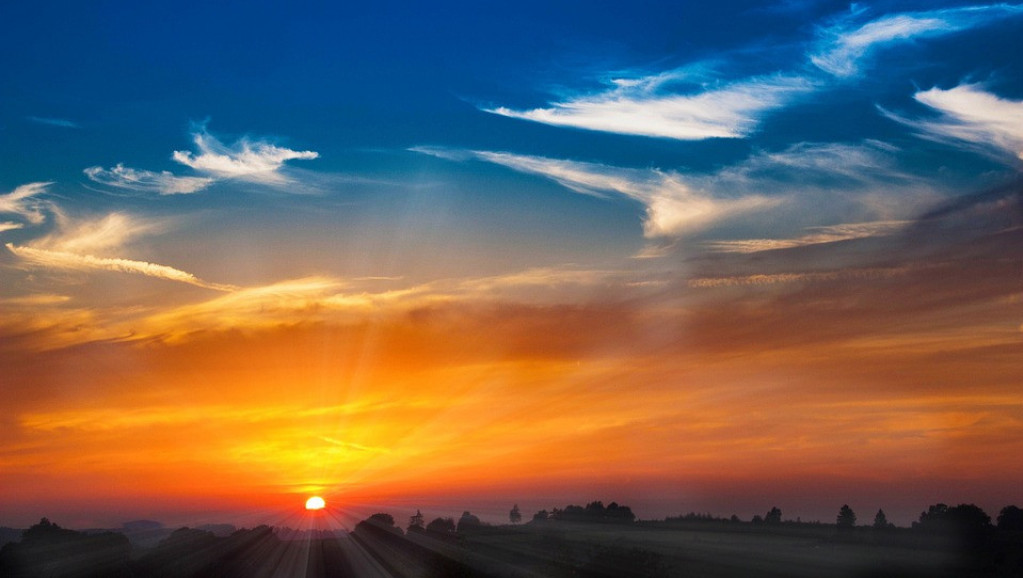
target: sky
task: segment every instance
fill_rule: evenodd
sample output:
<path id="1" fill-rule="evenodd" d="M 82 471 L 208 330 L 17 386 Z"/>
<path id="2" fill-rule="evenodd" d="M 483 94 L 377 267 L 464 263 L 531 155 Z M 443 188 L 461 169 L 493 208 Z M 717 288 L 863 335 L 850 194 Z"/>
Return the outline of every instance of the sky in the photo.
<path id="1" fill-rule="evenodd" d="M 990 514 L 1023 500 L 1023 355 L 1023 4 L 916 1 L 720 0 L 716 2 L 221 2 L 23 2 L 4 7 L 0 36 L 0 525 L 23 527 L 44 516 L 69 527 L 113 526 L 139 517 L 182 523 L 288 519 L 314 493 L 353 519 L 378 511 L 451 515 L 469 508 L 486 521 L 501 523 L 514 502 L 526 513 L 596 500 L 626 504 L 646 520 L 693 511 L 748 519 L 778 505 L 786 519 L 832 521 L 843 503 L 869 523 L 878 508 L 906 526 L 932 503 L 977 503 Z"/>

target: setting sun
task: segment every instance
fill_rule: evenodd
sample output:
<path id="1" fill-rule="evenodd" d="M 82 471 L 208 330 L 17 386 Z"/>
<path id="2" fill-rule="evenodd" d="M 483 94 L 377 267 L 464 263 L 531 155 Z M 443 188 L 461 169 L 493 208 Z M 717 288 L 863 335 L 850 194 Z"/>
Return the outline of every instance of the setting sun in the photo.
<path id="1" fill-rule="evenodd" d="M 305 508 L 308 510 L 320 510 L 324 508 L 326 504 L 324 499 L 318 496 L 313 496 L 308 499 L 305 504 Z"/>

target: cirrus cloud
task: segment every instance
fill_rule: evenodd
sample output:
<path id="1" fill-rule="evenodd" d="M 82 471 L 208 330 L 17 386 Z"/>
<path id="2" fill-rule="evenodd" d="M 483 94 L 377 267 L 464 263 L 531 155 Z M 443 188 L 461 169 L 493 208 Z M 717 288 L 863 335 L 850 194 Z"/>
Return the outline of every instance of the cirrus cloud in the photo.
<path id="1" fill-rule="evenodd" d="M 553 103 L 549 107 L 529 110 L 515 110 L 504 106 L 485 110 L 490 113 L 552 125 L 622 134 L 688 140 L 701 140 L 711 138 L 742 138 L 756 130 L 765 114 L 782 106 L 798 96 L 813 90 L 813 84 L 805 78 L 779 75 L 748 79 L 716 89 L 686 94 L 675 94 L 664 91 L 664 79 L 675 75 L 666 73 L 633 79 L 617 79 L 610 90 L 596 94 L 583 95 Z"/>
<path id="2" fill-rule="evenodd" d="M 914 97 L 917 101 L 935 110 L 940 114 L 939 118 L 927 120 L 908 120 L 889 113 L 889 117 L 919 130 L 922 135 L 945 142 L 963 142 L 980 151 L 1002 156 L 1007 153 L 1023 161 L 1023 101 L 1004 99 L 987 91 L 979 84 L 964 84 L 947 90 L 934 88 L 916 93 Z"/>
<path id="3" fill-rule="evenodd" d="M 194 170 L 202 176 L 180 176 L 168 171 L 158 172 L 128 167 L 120 163 L 108 169 L 98 166 L 89 167 L 83 171 L 88 178 L 99 184 L 142 193 L 157 193 L 163 195 L 196 193 L 222 180 L 237 179 L 272 186 L 286 185 L 292 183 L 282 172 L 288 160 L 309 160 L 318 158 L 319 154 L 314 151 L 298 151 L 276 145 L 266 140 L 255 140 L 244 136 L 231 145 L 226 145 L 206 130 L 205 126 L 199 126 L 192 135 L 196 151 L 174 151 L 172 155 L 173 160 Z"/>
<path id="4" fill-rule="evenodd" d="M 313 151 L 297 151 L 259 140 L 254 141 L 244 137 L 229 147 L 203 129 L 192 134 L 197 151 L 175 151 L 172 156 L 175 161 L 203 173 L 219 178 L 236 178 L 268 183 L 280 183 L 286 181 L 279 172 L 285 162 L 291 160 L 309 160 L 318 158 L 318 153 Z"/>
<path id="5" fill-rule="evenodd" d="M 100 184 L 142 192 L 153 192 L 163 195 L 192 193 L 205 189 L 215 181 L 212 177 L 197 177 L 177 176 L 168 171 L 157 172 L 130 168 L 120 163 L 109 169 L 105 169 L 99 166 L 90 167 L 83 170 L 88 178 Z"/>
<path id="6" fill-rule="evenodd" d="M 809 55 L 810 61 L 819 68 L 837 77 L 852 77 L 861 73 L 863 60 L 881 48 L 900 42 L 908 42 L 915 39 L 941 36 L 997 22 L 1004 18 L 1023 14 L 1023 5 L 997 4 L 998 5 L 960 7 L 921 12 L 892 14 L 862 24 L 855 21 L 866 10 L 857 10 L 850 16 L 820 30 L 820 38 L 817 49 Z"/>
<path id="7" fill-rule="evenodd" d="M 36 225 L 43 223 L 46 219 L 42 209 L 44 203 L 35 198 L 40 194 L 46 191 L 53 182 L 36 182 L 19 186 L 9 193 L 0 195 L 0 213 L 14 214 L 31 224 Z M 7 230 L 20 228 L 24 225 L 18 223 L 4 222 L 1 228 Z"/>

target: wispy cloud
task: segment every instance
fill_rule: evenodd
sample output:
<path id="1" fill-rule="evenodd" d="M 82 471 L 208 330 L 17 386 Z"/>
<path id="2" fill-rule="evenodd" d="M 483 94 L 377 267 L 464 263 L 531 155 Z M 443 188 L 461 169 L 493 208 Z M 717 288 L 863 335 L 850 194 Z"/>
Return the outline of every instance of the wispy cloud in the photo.
<path id="1" fill-rule="evenodd" d="M 113 213 L 97 218 L 76 219 L 68 216 L 58 207 L 52 206 L 56 226 L 51 232 L 27 245 L 5 244 L 9 250 L 24 261 L 40 267 L 78 270 L 101 270 L 137 274 L 223 291 L 235 290 L 234 286 L 204 281 L 193 275 L 175 268 L 145 261 L 116 257 L 97 256 L 106 253 L 116 253 L 124 250 L 133 241 L 142 236 L 160 233 L 166 229 L 166 223 L 134 216 L 124 213 Z"/>
<path id="2" fill-rule="evenodd" d="M 99 166 L 86 168 L 83 172 L 92 180 L 100 184 L 141 192 L 151 192 L 163 195 L 192 193 L 205 189 L 216 180 L 209 177 L 199 177 L 177 176 L 168 171 L 157 172 L 126 167 L 121 163 L 109 169 L 105 169 Z"/>
<path id="3" fill-rule="evenodd" d="M 457 159 L 465 156 L 505 166 L 517 171 L 546 177 L 577 193 L 601 197 L 621 195 L 639 202 L 646 207 L 645 235 L 649 237 L 684 236 L 698 231 L 717 221 L 778 204 L 781 200 L 754 194 L 731 198 L 717 197 L 686 182 L 686 178 L 677 173 L 650 169 L 628 169 L 599 164 L 491 151 L 451 151 L 421 147 L 413 150 L 442 157 Z"/>
<path id="4" fill-rule="evenodd" d="M 811 62 L 821 69 L 837 77 L 850 77 L 860 74 L 863 60 L 879 49 L 900 42 L 907 42 L 917 38 L 936 37 L 996 22 L 1003 18 L 1023 14 L 1023 5 L 998 4 L 997 5 L 961 7 L 920 12 L 892 14 L 862 24 L 862 17 L 866 10 L 858 10 L 834 24 L 819 30 L 820 38 L 817 49 L 809 55 Z"/>
<path id="5" fill-rule="evenodd" d="M 277 146 L 266 141 L 243 138 L 229 146 L 225 145 L 203 128 L 192 135 L 197 151 L 175 151 L 172 156 L 173 160 L 206 174 L 219 178 L 235 178 L 273 184 L 279 184 L 287 180 L 278 172 L 288 160 L 308 160 L 318 158 L 318 153 L 313 151 L 299 151 Z"/>
<path id="6" fill-rule="evenodd" d="M 19 186 L 10 193 L 0 195 L 0 213 L 5 213 L 17 215 L 31 224 L 40 224 L 46 219 L 42 209 L 45 204 L 34 198 L 48 189 L 52 182 L 37 182 Z M 7 229 L 20 228 L 20 224 L 7 222 Z"/>
<path id="7" fill-rule="evenodd" d="M 231 145 L 226 145 L 200 125 L 192 135 L 196 151 L 174 151 L 172 155 L 173 160 L 194 170 L 202 176 L 180 176 L 168 171 L 158 172 L 127 167 L 120 163 L 109 169 L 98 166 L 89 167 L 83 171 L 89 179 L 103 185 L 144 193 L 155 193 L 163 195 L 194 193 L 205 189 L 219 181 L 234 179 L 274 186 L 289 185 L 292 181 L 282 173 L 288 160 L 309 160 L 318 158 L 318 153 L 313 151 L 298 151 L 276 145 L 266 140 L 255 140 L 244 136 Z"/>
<path id="8" fill-rule="evenodd" d="M 710 288 L 769 285 L 791 283 L 828 282 L 852 279 L 884 279 L 904 275 L 909 271 L 904 267 L 897 268 L 878 268 L 848 269 L 829 271 L 786 273 L 744 275 L 740 276 L 714 277 L 703 277 L 691 279 L 687 282 L 690 287 L 697 288 Z"/>
<path id="9" fill-rule="evenodd" d="M 107 258 L 75 253 L 35 248 L 7 243 L 6 247 L 17 256 L 29 262 L 46 267 L 82 270 L 100 270 L 138 274 L 161 279 L 180 282 L 200 287 L 222 291 L 233 291 L 238 287 L 204 281 L 189 273 L 167 266 L 148 262 L 117 258 Z"/>
<path id="10" fill-rule="evenodd" d="M 936 88 L 919 92 L 914 96 L 917 101 L 939 112 L 939 119 L 910 120 L 889 113 L 890 117 L 915 128 L 926 136 L 947 142 L 954 141 L 970 143 L 974 149 L 1002 156 L 1008 153 L 1017 159 L 1023 160 L 1023 101 L 1018 101 L 1003 99 L 985 90 L 979 84 L 964 84 L 948 90 Z"/>
<path id="11" fill-rule="evenodd" d="M 777 75 L 752 78 L 715 88 L 686 93 L 672 92 L 673 84 L 664 79 L 673 77 L 672 72 L 659 75 L 613 81 L 613 87 L 601 93 L 582 95 L 559 102 L 551 103 L 549 107 L 529 110 L 515 110 L 505 107 L 484 109 L 491 113 L 553 125 L 623 134 L 689 140 L 745 137 L 756 130 L 765 114 L 783 106 L 796 97 L 814 89 L 810 80 L 796 76 Z"/>
<path id="12" fill-rule="evenodd" d="M 63 119 L 46 117 L 28 116 L 27 119 L 32 122 L 45 125 L 63 128 L 80 128 L 79 124 L 72 121 Z"/>
<path id="13" fill-rule="evenodd" d="M 795 229 L 790 235 L 800 232 L 800 224 L 841 223 L 843 219 L 856 219 L 862 222 L 892 221 L 909 217 L 924 203 L 934 202 L 938 189 L 932 181 L 903 171 L 894 160 L 898 149 L 882 142 L 867 141 L 859 143 L 799 143 L 778 151 L 758 151 L 743 161 L 709 173 L 685 173 L 654 169 L 636 169 L 502 152 L 457 150 L 420 147 L 411 150 L 459 162 L 480 160 L 505 166 L 524 173 L 546 177 L 577 193 L 604 198 L 623 195 L 646 206 L 645 237 L 659 239 L 688 237 L 737 218 L 759 215 L 770 208 L 776 220 L 784 209 Z M 864 234 L 833 229 L 818 231 L 816 235 L 797 241 L 788 236 L 785 246 L 844 235 Z M 644 251 L 643 257 L 662 255 L 669 249 Z M 896 189 L 900 192 L 897 203 L 891 201 L 891 192 Z"/>
<path id="14" fill-rule="evenodd" d="M 166 230 L 167 226 L 165 222 L 136 216 L 125 213 L 117 212 L 94 218 L 73 218 L 58 207 L 53 206 L 56 228 L 45 236 L 33 241 L 32 246 L 37 248 L 79 253 L 100 253 L 110 251 L 119 251 L 139 237 L 160 233 Z"/>
<path id="15" fill-rule="evenodd" d="M 830 243 L 849 240 L 890 235 L 899 231 L 911 223 L 911 221 L 880 221 L 878 222 L 856 223 L 816 227 L 811 227 L 808 234 L 793 239 L 752 239 L 704 242 L 704 245 L 712 250 L 720 252 L 751 253 L 780 249 L 785 249 L 817 244 Z"/>

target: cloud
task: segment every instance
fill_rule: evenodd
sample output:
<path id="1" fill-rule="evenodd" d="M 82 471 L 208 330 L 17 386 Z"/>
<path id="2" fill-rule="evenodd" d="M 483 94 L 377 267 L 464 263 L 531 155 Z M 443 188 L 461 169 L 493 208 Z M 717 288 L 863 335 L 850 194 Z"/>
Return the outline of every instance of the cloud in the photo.
<path id="1" fill-rule="evenodd" d="M 55 229 L 44 237 L 35 240 L 29 245 L 6 244 L 7 248 L 18 257 L 30 263 L 43 267 L 80 270 L 101 270 L 137 274 L 223 291 L 235 290 L 234 286 L 204 281 L 189 273 L 168 266 L 137 260 L 114 257 L 96 256 L 97 253 L 121 251 L 136 238 L 165 231 L 165 222 L 144 219 L 121 213 L 112 213 L 96 219 L 73 219 L 54 205 Z"/>
<path id="2" fill-rule="evenodd" d="M 468 155 L 473 158 L 505 166 L 517 171 L 546 177 L 575 192 L 603 198 L 616 194 L 638 201 L 646 207 L 644 232 L 647 237 L 684 236 L 701 230 L 715 222 L 778 204 L 780 200 L 754 194 L 731 198 L 717 197 L 692 185 L 681 174 L 651 169 L 627 169 L 600 164 L 556 159 L 500 152 L 480 151 L 450 152 L 422 147 L 414 150 L 446 158 L 458 158 Z"/>
<path id="3" fill-rule="evenodd" d="M 894 161 L 895 147 L 879 141 L 867 141 L 860 143 L 799 143 L 779 151 L 759 151 L 741 162 L 710 173 L 683 173 L 653 169 L 636 169 L 502 152 L 454 150 L 440 148 L 420 147 L 411 150 L 455 161 L 480 160 L 505 166 L 524 173 L 546 177 L 575 192 L 601 198 L 624 196 L 645 205 L 644 233 L 647 238 L 687 237 L 722 223 L 769 209 L 786 207 L 795 230 L 810 218 L 818 223 L 853 218 L 867 222 L 905 218 L 923 203 L 935 201 L 934 183 L 899 169 Z M 666 248 L 641 253 L 645 257 L 664 255 Z M 898 203 L 887 201 L 896 187 L 899 191 Z M 834 237 L 838 231 L 817 232 Z"/>
<path id="4" fill-rule="evenodd" d="M 16 223 L 7 221 L 0 221 L 0 232 L 19 229 L 23 228 L 24 225 L 20 223 Z"/>
<path id="5" fill-rule="evenodd" d="M 1023 101 L 1006 100 L 986 91 L 979 84 L 964 84 L 948 90 L 936 88 L 916 93 L 915 100 L 939 112 L 939 118 L 932 120 L 908 120 L 889 113 L 889 117 L 915 128 L 925 135 L 943 141 L 964 141 L 975 146 L 978 150 L 992 152 L 1000 156 L 1007 153 L 1023 161 Z"/>
<path id="6" fill-rule="evenodd" d="M 27 119 L 32 122 L 62 128 L 81 128 L 80 125 L 72 121 L 57 118 L 53 118 L 32 116 L 28 116 Z"/>
<path id="7" fill-rule="evenodd" d="M 219 178 L 235 178 L 279 185 L 287 180 L 279 172 L 287 160 L 306 160 L 318 158 L 318 153 L 313 151 L 298 151 L 274 145 L 264 141 L 252 141 L 246 138 L 241 139 L 230 146 L 225 145 L 203 129 L 192 134 L 197 151 L 175 151 L 172 156 L 173 160 L 198 171 Z"/>
<path id="8" fill-rule="evenodd" d="M 837 77 L 851 77 L 861 73 L 861 61 L 880 48 L 899 42 L 907 42 L 917 38 L 936 37 L 999 21 L 1003 18 L 1023 14 L 1023 6 L 1018 5 L 998 4 L 999 5 L 962 7 L 920 12 L 889 15 L 863 24 L 853 22 L 866 10 L 861 10 L 831 26 L 822 28 L 817 50 L 810 55 L 810 61 L 819 68 Z"/>
<path id="9" fill-rule="evenodd" d="M 0 213 L 15 214 L 32 224 L 40 224 L 46 219 L 42 209 L 44 203 L 33 198 L 46 191 L 53 182 L 36 182 L 20 186 L 10 193 L 0 195 Z M 7 223 L 8 227 L 4 230 L 22 227 L 18 223 Z"/>
<path id="10" fill-rule="evenodd" d="M 812 232 L 796 238 L 788 239 L 750 239 L 706 242 L 704 246 L 719 252 L 752 253 L 771 250 L 792 248 L 810 245 L 881 236 L 886 236 L 896 233 L 909 225 L 912 221 L 878 221 L 880 222 L 855 223 L 816 227 L 808 228 Z"/>
<path id="11" fill-rule="evenodd" d="M 118 258 L 105 258 L 62 251 L 58 251 L 15 245 L 7 242 L 6 247 L 17 256 L 32 263 L 46 267 L 82 270 L 102 270 L 138 274 L 161 279 L 180 282 L 200 287 L 222 291 L 234 291 L 237 287 L 229 285 L 207 282 L 189 273 L 167 266 L 141 261 Z"/>
<path id="12" fill-rule="evenodd" d="M 58 208 L 54 207 L 56 229 L 48 235 L 33 242 L 32 247 L 68 252 L 91 253 L 120 250 L 138 237 L 162 232 L 167 228 L 164 222 L 142 218 L 124 213 L 112 213 L 99 218 L 85 219 L 74 219 Z"/>
<path id="13" fill-rule="evenodd" d="M 866 269 L 850 269 L 834 271 L 763 274 L 721 277 L 705 277 L 695 278 L 688 281 L 688 286 L 695 288 L 709 288 L 768 285 L 790 283 L 826 282 L 855 279 L 883 279 L 907 274 L 907 270 L 903 268 L 868 268 Z"/>
<path id="14" fill-rule="evenodd" d="M 486 112 L 550 125 L 630 135 L 688 140 L 716 138 L 744 138 L 755 132 L 767 114 L 806 94 L 833 86 L 836 78 L 854 77 L 860 74 L 864 60 L 883 47 L 920 38 L 940 36 L 998 22 L 1004 18 L 1023 14 L 1023 5 L 998 4 L 892 14 L 864 22 L 868 9 L 856 8 L 847 16 L 819 29 L 816 42 L 811 45 L 806 57 L 827 75 L 804 70 L 752 76 L 733 80 L 713 78 L 709 74 L 693 72 L 701 69 L 700 65 L 633 77 L 612 79 L 608 88 L 595 92 L 575 94 L 539 108 L 520 110 L 504 106 L 482 108 Z"/>
<path id="15" fill-rule="evenodd" d="M 202 190 L 214 183 L 215 179 L 207 177 L 195 177 L 177 176 L 168 171 L 156 172 L 129 168 L 120 163 L 108 170 L 98 166 L 86 168 L 83 172 L 92 180 L 100 184 L 141 192 L 154 192 L 162 195 L 177 194 L 188 194 Z"/>
<path id="16" fill-rule="evenodd" d="M 796 97 L 815 89 L 810 81 L 802 77 L 778 75 L 752 78 L 713 89 L 692 93 L 674 93 L 669 90 L 675 74 L 670 72 L 636 79 L 616 79 L 611 89 L 597 94 L 583 95 L 552 104 L 548 107 L 522 111 L 501 107 L 484 110 L 495 114 L 553 125 L 622 134 L 688 140 L 699 140 L 711 138 L 742 138 L 755 131 L 765 113 L 783 106 Z"/>
<path id="17" fill-rule="evenodd" d="M 163 195 L 196 193 L 222 180 L 235 179 L 275 186 L 290 184 L 289 179 L 281 172 L 288 160 L 306 160 L 318 158 L 318 153 L 313 151 L 297 151 L 275 145 L 263 140 L 240 139 L 230 146 L 224 144 L 206 130 L 205 126 L 200 126 L 192 135 L 197 151 L 174 151 L 172 155 L 173 160 L 194 170 L 203 176 L 178 176 L 169 171 L 158 172 L 127 167 L 120 163 L 109 169 L 98 166 L 88 167 L 83 171 L 89 179 L 100 184 L 145 193 L 155 193 Z"/>

